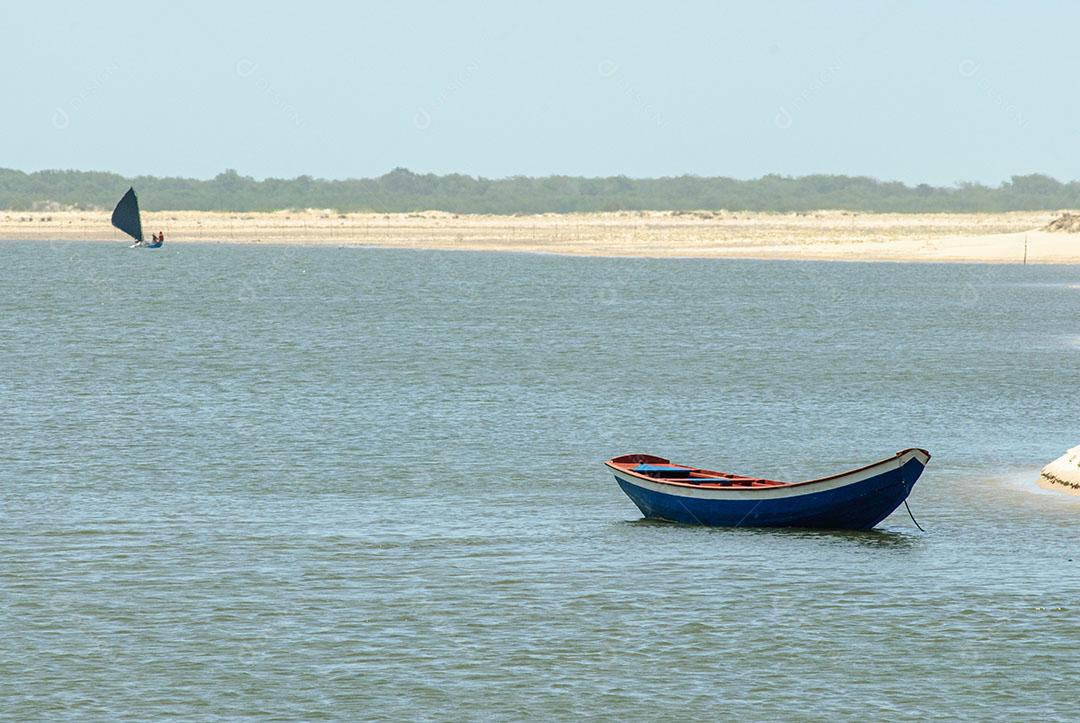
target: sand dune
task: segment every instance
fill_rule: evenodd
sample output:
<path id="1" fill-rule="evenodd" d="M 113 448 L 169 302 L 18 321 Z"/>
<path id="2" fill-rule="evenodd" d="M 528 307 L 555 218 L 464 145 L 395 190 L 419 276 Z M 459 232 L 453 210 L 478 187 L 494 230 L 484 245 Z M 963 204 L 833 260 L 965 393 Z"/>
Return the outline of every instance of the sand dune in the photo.
<path id="1" fill-rule="evenodd" d="M 143 214 L 146 233 L 163 229 L 168 243 L 288 244 L 533 252 L 594 256 L 683 257 L 741 257 L 746 258 L 1021 263 L 1026 253 L 1028 263 L 1080 263 L 1080 235 L 1046 230 L 1061 214 L 1046 212 L 1021 212 L 994 214 L 864 214 L 840 211 L 788 214 L 717 212 L 628 212 L 507 216 L 450 214 L 442 212 L 407 214 L 340 214 L 330 211 L 309 210 L 262 213 L 155 212 Z M 6 212 L 0 212 L 0 240 L 93 240 L 123 243 L 126 237 L 111 227 L 107 211 Z"/>

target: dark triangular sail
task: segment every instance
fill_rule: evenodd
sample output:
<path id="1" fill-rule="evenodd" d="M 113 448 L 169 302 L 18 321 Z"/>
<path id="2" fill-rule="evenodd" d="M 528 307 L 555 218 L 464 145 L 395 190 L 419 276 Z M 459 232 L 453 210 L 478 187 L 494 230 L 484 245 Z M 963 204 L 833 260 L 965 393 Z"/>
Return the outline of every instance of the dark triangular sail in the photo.
<path id="1" fill-rule="evenodd" d="M 138 200 L 133 188 L 129 188 L 125 195 L 121 198 L 114 210 L 111 219 L 112 225 L 136 239 L 139 243 L 143 243 L 143 237 Z"/>

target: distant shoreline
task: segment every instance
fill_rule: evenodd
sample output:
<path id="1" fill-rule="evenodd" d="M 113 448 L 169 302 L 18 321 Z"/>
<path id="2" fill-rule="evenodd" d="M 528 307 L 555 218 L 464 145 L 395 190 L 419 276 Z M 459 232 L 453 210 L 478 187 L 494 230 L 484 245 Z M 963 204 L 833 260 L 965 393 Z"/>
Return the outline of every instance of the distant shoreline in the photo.
<path id="1" fill-rule="evenodd" d="M 1059 215 L 1053 212 L 886 214 L 827 211 L 788 214 L 712 211 L 578 213 L 506 216 L 456 214 L 432 211 L 419 213 L 348 213 L 311 209 L 304 211 L 234 213 L 179 211 L 143 213 L 145 235 L 164 230 L 167 244 L 212 243 L 267 245 L 342 246 L 541 253 L 586 256 L 679 258 L 729 258 L 931 262 L 1022 263 L 1026 252 L 1027 263 L 1080 264 L 1080 234 L 1039 230 Z M 111 226 L 108 211 L 0 211 L 0 240 L 87 241 L 126 243 L 129 239 Z"/>

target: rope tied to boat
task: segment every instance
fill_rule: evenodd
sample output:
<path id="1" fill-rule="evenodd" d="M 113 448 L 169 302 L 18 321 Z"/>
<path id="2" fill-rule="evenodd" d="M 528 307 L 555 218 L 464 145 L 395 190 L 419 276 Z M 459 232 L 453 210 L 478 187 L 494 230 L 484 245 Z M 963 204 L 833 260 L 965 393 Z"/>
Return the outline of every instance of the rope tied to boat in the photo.
<path id="1" fill-rule="evenodd" d="M 907 497 L 910 492 L 903 471 L 903 464 L 898 457 L 898 470 L 900 474 L 901 480 L 906 492 L 904 500 L 904 505 L 912 521 L 921 532 L 925 532 L 914 516 L 907 501 Z"/>
<path id="2" fill-rule="evenodd" d="M 915 525 L 920 531 L 925 532 L 925 529 L 921 527 L 921 526 L 914 517 L 912 513 L 908 504 L 907 500 L 905 498 L 904 504 L 912 520 Z"/>

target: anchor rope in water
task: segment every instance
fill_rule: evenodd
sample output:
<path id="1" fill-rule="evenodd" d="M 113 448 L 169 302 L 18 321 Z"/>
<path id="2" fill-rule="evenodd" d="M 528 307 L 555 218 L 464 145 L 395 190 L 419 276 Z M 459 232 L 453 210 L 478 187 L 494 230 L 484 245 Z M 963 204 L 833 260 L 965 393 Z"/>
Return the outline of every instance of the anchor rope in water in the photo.
<path id="1" fill-rule="evenodd" d="M 908 504 L 907 499 L 905 499 L 904 504 L 913 522 L 920 531 L 925 532 L 925 531 L 917 521 L 914 517 L 912 513 Z"/>
<path id="2" fill-rule="evenodd" d="M 925 533 L 925 529 L 918 523 L 910 509 L 907 499 L 907 495 L 905 495 L 904 502 L 905 508 L 916 527 L 921 531 Z M 910 494 L 910 490 L 907 485 L 906 479 L 903 474 L 903 464 L 898 457 L 898 470 L 900 474 L 902 483 L 904 486 L 906 491 Z"/>

